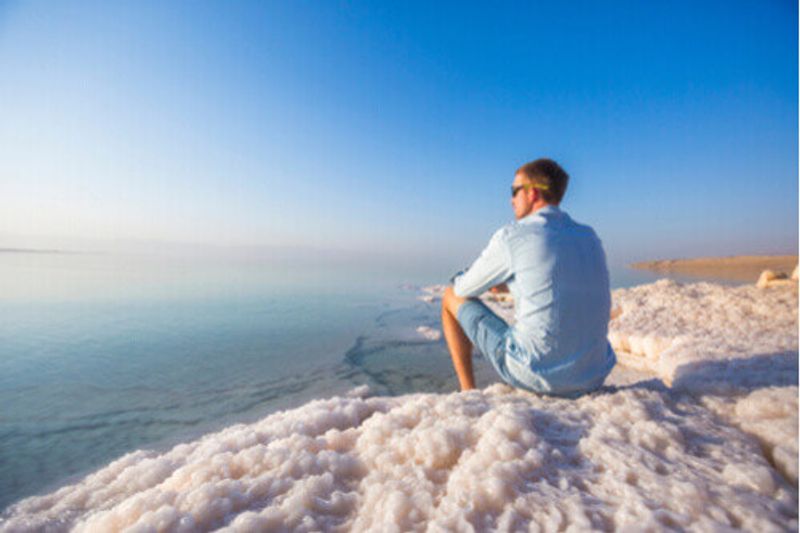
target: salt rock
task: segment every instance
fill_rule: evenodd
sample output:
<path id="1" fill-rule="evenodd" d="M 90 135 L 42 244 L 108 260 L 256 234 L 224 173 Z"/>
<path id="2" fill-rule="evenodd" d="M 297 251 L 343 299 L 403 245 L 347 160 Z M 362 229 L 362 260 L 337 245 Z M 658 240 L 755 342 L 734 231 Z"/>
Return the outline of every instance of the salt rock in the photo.
<path id="1" fill-rule="evenodd" d="M 416 328 L 416 332 L 421 336 L 427 340 L 432 341 L 437 341 L 441 339 L 442 333 L 440 330 L 436 329 L 426 326 L 420 326 Z"/>
<path id="2" fill-rule="evenodd" d="M 756 284 L 757 288 L 765 288 L 780 285 L 785 285 L 790 283 L 790 281 L 785 273 L 777 273 L 771 270 L 764 270 L 761 274 Z"/>
<path id="3" fill-rule="evenodd" d="M 784 478 L 796 486 L 798 478 L 798 386 L 769 387 L 730 396 L 707 395 L 701 399 L 702 404 L 717 415 L 723 422 L 737 427 L 757 440 L 765 457 Z"/>
<path id="4" fill-rule="evenodd" d="M 19 501 L 0 517 L 0 531 L 258 531 L 376 531 L 661 530 L 665 529 L 777 531 L 797 529 L 797 488 L 774 470 L 757 440 L 687 396 L 644 387 L 609 390 L 572 400 L 544 397 L 495 385 L 483 390 L 445 395 L 415 394 L 399 397 L 335 397 L 273 414 L 251 424 L 240 424 L 164 451 L 132 454 L 55 493 Z M 797 409 L 795 403 L 774 401 L 787 398 L 788 392 L 774 391 L 722 406 L 739 418 L 780 420 Z M 138 483 L 120 482 L 121 477 Z"/>
<path id="5" fill-rule="evenodd" d="M 710 383 L 748 387 L 796 384 L 798 339 L 797 334 L 798 296 L 796 290 L 763 290 L 751 284 L 733 287 L 707 283 L 681 284 L 667 279 L 655 283 L 612 291 L 613 309 L 623 309 L 622 313 L 609 322 L 608 340 L 617 353 L 619 363 L 637 370 L 650 372 L 668 384 L 676 384 L 683 388 L 708 392 Z"/>

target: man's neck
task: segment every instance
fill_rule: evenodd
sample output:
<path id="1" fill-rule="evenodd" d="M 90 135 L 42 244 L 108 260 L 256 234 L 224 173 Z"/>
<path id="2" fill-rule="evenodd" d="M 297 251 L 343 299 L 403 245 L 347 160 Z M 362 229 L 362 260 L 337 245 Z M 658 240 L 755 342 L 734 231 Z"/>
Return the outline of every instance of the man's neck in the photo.
<path id="1" fill-rule="evenodd" d="M 535 202 L 531 210 L 532 211 L 528 214 L 532 214 L 535 213 L 541 209 L 550 206 L 555 206 L 555 204 L 551 204 L 542 200 Z"/>

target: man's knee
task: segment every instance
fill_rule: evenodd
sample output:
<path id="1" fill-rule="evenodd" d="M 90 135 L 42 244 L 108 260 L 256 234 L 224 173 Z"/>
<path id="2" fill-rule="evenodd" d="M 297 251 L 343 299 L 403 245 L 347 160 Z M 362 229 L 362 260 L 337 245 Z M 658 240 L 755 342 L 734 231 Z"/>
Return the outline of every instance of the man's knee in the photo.
<path id="1" fill-rule="evenodd" d="M 458 310 L 460 306 L 466 299 L 456 295 L 452 286 L 449 286 L 445 289 L 442 301 L 442 310 L 448 312 L 456 318 Z"/>
<path id="2" fill-rule="evenodd" d="M 441 302 L 442 312 L 450 312 L 449 309 L 450 299 L 453 293 L 453 289 L 452 286 L 447 286 L 444 291 Z"/>

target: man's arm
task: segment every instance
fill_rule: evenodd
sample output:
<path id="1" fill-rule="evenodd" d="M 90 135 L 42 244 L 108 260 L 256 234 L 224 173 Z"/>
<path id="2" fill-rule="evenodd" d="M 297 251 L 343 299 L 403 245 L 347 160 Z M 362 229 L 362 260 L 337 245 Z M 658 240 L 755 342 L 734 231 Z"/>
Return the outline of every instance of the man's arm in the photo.
<path id="1" fill-rule="evenodd" d="M 511 277 L 511 265 L 510 256 L 503 229 L 496 232 L 480 255 L 465 273 L 458 275 L 454 278 L 454 291 L 457 296 L 464 297 L 476 297 L 492 287 L 502 284 Z"/>

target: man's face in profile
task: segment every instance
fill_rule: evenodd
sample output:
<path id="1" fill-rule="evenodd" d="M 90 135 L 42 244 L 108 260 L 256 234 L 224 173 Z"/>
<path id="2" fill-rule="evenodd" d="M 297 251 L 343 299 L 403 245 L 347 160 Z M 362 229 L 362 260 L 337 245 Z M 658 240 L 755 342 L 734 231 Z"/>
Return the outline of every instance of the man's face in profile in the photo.
<path id="1" fill-rule="evenodd" d="M 520 219 L 530 214 L 533 204 L 533 188 L 525 188 L 524 185 L 529 184 L 529 180 L 528 180 L 520 174 L 516 174 L 512 184 L 512 189 L 516 190 L 516 194 L 513 195 L 511 201 L 512 206 L 516 219 Z"/>

